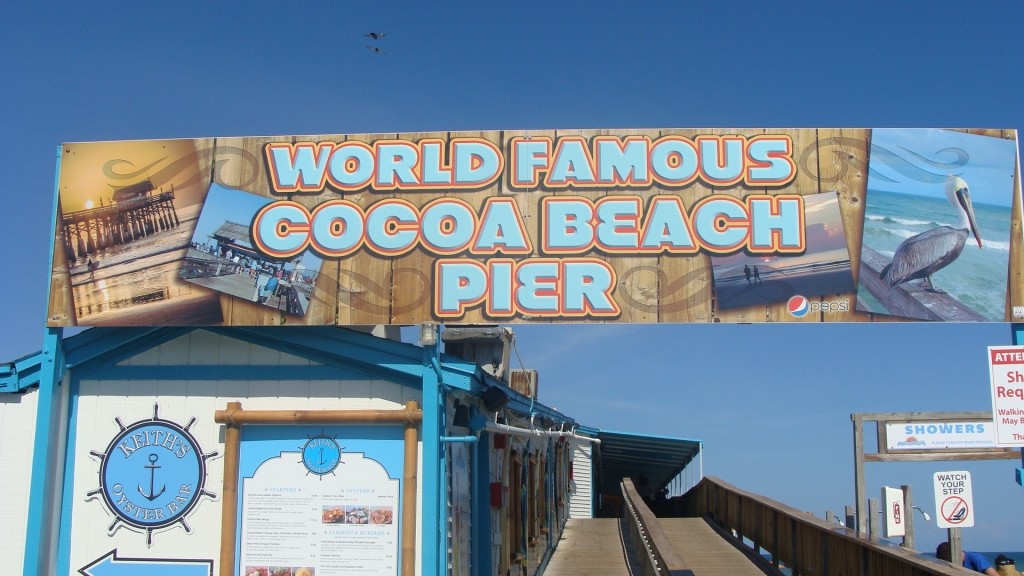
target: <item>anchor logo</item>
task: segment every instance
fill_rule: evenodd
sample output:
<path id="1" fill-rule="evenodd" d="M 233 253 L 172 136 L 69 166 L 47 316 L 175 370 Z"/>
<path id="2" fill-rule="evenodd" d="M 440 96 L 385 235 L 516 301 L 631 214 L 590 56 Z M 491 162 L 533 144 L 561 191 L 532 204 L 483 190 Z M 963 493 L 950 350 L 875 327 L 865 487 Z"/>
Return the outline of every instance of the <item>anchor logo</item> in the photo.
<path id="1" fill-rule="evenodd" d="M 152 546 L 154 533 L 179 525 L 188 533 L 193 533 L 186 519 L 203 498 L 216 498 L 216 494 L 206 489 L 207 477 L 207 460 L 217 456 L 217 452 L 203 452 L 192 430 L 198 419 L 192 418 L 184 425 L 159 417 L 159 406 L 154 404 L 152 416 L 127 425 L 118 417 L 113 418 L 118 428 L 104 451 L 93 450 L 89 453 L 100 461 L 99 486 L 85 493 L 86 500 L 99 499 L 111 514 L 112 520 L 106 531 L 112 536 L 122 525 L 145 534 L 147 546 Z M 137 493 L 130 490 L 134 483 L 137 487 Z M 158 487 L 157 476 L 159 471 L 160 483 Z"/>
<path id="2" fill-rule="evenodd" d="M 154 493 L 155 477 L 155 470 L 162 467 L 156 464 L 159 458 L 158 454 L 154 453 L 149 455 L 148 459 L 151 464 L 144 466 L 144 467 L 150 470 L 150 483 L 149 494 L 146 494 L 143 490 L 141 485 L 138 486 L 139 493 L 148 500 L 152 501 L 162 495 L 166 488 L 166 484 L 162 486 L 159 492 Z"/>
<path id="3" fill-rule="evenodd" d="M 320 476 L 333 473 L 339 464 L 342 464 L 341 455 L 344 448 L 338 444 L 335 437 L 327 436 L 321 431 L 320 435 L 313 436 L 301 447 L 302 453 L 301 463 L 306 467 L 307 472 Z"/>

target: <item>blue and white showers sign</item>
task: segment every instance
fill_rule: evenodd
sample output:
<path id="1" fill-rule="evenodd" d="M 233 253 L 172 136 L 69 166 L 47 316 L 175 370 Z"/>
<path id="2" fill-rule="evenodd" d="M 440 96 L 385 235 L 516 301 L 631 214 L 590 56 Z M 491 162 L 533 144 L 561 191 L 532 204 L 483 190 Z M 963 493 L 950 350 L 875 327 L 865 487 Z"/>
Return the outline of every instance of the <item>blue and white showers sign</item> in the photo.
<path id="1" fill-rule="evenodd" d="M 902 451 L 925 451 L 930 450 L 996 448 L 993 421 L 918 421 L 914 422 L 886 422 L 887 449 L 891 452 Z"/>
<path id="2" fill-rule="evenodd" d="M 186 520 L 203 496 L 214 498 L 215 494 L 206 490 L 207 470 L 206 461 L 218 453 L 204 453 L 190 430 L 196 421 L 193 417 L 185 426 L 159 417 L 158 405 L 154 405 L 153 416 L 125 426 L 119 418 L 114 418 L 120 429 L 102 454 L 93 450 L 92 455 L 100 457 L 99 487 L 86 493 L 89 498 L 99 497 L 115 518 L 108 531 L 113 534 L 121 524 L 146 534 L 147 545 L 152 545 L 154 532 L 179 524 L 188 532 L 192 531 Z"/>

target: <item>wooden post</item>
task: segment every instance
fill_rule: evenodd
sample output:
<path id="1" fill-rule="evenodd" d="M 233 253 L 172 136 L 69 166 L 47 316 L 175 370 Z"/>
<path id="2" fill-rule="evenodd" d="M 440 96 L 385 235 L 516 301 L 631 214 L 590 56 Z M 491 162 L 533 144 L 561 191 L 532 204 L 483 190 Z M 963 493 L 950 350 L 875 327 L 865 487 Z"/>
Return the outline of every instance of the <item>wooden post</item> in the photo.
<path id="1" fill-rule="evenodd" d="M 417 425 L 411 417 L 406 423 L 404 440 L 403 505 L 401 543 L 402 558 L 401 571 L 402 576 L 414 576 L 415 568 L 416 540 L 416 510 L 418 450 Z M 406 412 L 412 413 L 418 411 L 418 407 L 415 401 L 406 402 Z"/>
<path id="2" fill-rule="evenodd" d="M 835 522 L 835 514 L 831 511 L 826 511 L 825 516 L 826 523 L 827 522 L 831 524 Z"/>
<path id="3" fill-rule="evenodd" d="M 856 530 L 856 522 L 855 507 L 851 505 L 845 505 L 845 523 L 846 527 Z"/>
<path id="4" fill-rule="evenodd" d="M 863 418 L 861 414 L 854 414 L 850 416 L 853 421 L 854 445 L 855 471 L 855 501 L 857 522 L 854 528 L 861 533 L 867 533 L 868 529 L 864 461 Z"/>
<path id="5" fill-rule="evenodd" d="M 962 546 L 960 528 L 948 528 L 948 541 L 950 546 L 951 562 L 954 566 L 962 567 L 963 565 Z"/>
<path id="6" fill-rule="evenodd" d="M 235 576 L 235 543 L 238 496 L 237 492 L 238 482 L 240 443 L 240 430 L 239 425 L 229 421 L 225 426 L 224 484 L 224 488 L 222 500 L 222 528 L 221 533 L 220 576 Z M 240 402 L 229 402 L 226 410 L 229 414 L 242 409 Z"/>
<path id="7" fill-rule="evenodd" d="M 903 547 L 909 550 L 914 550 L 915 543 L 914 538 L 914 528 L 913 519 L 914 521 L 912 498 L 912 486 L 908 485 L 901 485 L 904 497 L 904 514 L 905 534 L 903 538 Z"/>
<path id="8" fill-rule="evenodd" d="M 879 517 L 880 508 L 879 503 L 879 499 L 875 498 L 870 498 L 868 502 L 869 530 L 870 528 L 869 536 L 873 539 L 881 538 L 880 522 Z"/>

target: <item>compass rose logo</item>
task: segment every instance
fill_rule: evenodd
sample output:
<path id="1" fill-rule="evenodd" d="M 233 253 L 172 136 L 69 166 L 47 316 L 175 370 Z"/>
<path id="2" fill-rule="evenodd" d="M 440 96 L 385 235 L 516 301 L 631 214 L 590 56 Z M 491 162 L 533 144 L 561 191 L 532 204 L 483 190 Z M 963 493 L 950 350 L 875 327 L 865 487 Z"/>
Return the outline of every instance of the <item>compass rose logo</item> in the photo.
<path id="1" fill-rule="evenodd" d="M 185 519 L 203 496 L 215 498 L 215 494 L 204 489 L 207 477 L 206 461 L 215 456 L 217 452 L 203 453 L 197 441 L 190 431 L 197 419 L 193 418 L 184 427 L 172 421 L 159 418 L 158 407 L 155 403 L 152 417 L 125 426 L 119 418 L 114 418 L 120 429 L 103 453 L 92 451 L 101 461 L 99 476 L 100 487 L 86 493 L 88 498 L 99 497 L 115 517 L 107 532 L 113 534 L 121 524 L 146 533 L 147 545 L 152 546 L 154 532 L 179 524 L 190 534 L 191 530 Z"/>
<path id="2" fill-rule="evenodd" d="M 322 433 L 311 437 L 302 447 L 302 461 L 308 472 L 322 477 L 327 474 L 332 474 L 340 463 L 341 454 L 345 447 L 340 447 L 336 441 L 335 437 L 331 437 Z"/>

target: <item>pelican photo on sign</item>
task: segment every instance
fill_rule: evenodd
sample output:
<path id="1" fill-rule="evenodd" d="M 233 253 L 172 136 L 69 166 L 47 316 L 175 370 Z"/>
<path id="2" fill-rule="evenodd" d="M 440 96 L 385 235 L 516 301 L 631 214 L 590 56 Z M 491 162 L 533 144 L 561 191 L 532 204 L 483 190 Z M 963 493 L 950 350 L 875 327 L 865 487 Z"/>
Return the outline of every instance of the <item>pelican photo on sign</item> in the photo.
<path id="1" fill-rule="evenodd" d="M 951 471 L 947 472 L 935 472 L 934 477 L 935 504 L 937 513 L 936 521 L 939 528 L 964 528 L 974 526 L 973 496 L 970 472 L 965 471 Z"/>
<path id="2" fill-rule="evenodd" d="M 875 129 L 872 135 L 857 305 L 858 311 L 882 313 L 924 320 L 1001 321 L 1005 317 L 1006 284 L 990 281 L 1008 269 L 1011 213 L 1016 157 L 1016 142 L 1002 138 L 936 129 Z"/>

